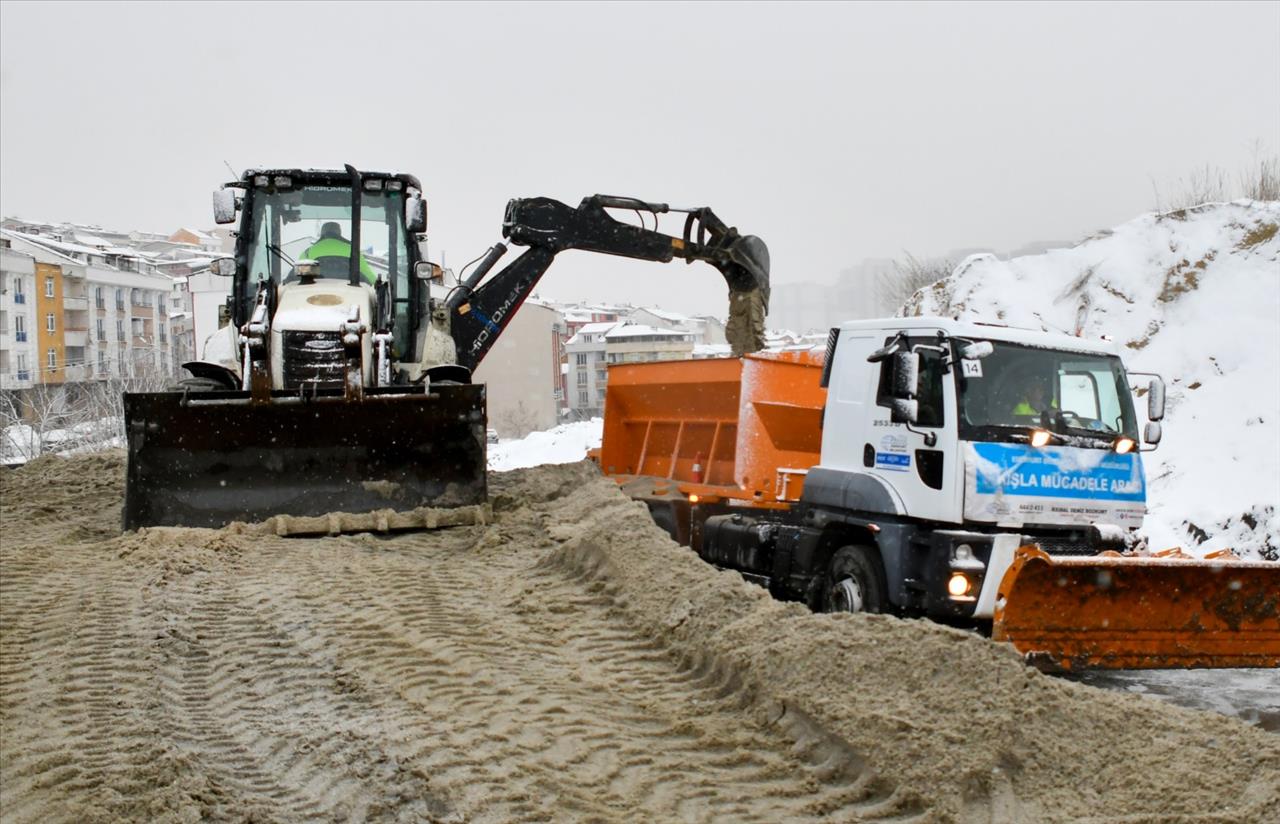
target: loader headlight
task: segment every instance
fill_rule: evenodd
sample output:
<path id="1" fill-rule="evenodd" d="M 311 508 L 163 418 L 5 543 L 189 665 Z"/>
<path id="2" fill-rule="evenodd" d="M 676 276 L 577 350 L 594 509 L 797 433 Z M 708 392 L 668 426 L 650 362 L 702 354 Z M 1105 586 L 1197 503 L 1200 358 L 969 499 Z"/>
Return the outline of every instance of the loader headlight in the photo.
<path id="1" fill-rule="evenodd" d="M 970 592 L 972 585 L 968 577 L 962 573 L 957 572 L 952 574 L 948 581 L 947 588 L 950 595 L 954 598 L 959 598 L 965 596 Z"/>
<path id="2" fill-rule="evenodd" d="M 1133 439 L 1121 436 L 1115 441 L 1114 450 L 1117 454 L 1126 454 L 1133 450 L 1135 443 Z"/>

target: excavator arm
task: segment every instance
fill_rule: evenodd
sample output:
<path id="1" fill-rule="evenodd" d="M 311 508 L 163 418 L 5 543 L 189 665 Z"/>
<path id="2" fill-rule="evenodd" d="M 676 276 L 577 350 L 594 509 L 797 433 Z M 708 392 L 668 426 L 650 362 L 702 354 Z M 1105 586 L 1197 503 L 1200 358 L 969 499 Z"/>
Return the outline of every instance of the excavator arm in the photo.
<path id="1" fill-rule="evenodd" d="M 667 263 L 677 258 L 710 263 L 720 271 L 730 289 L 730 313 L 726 334 L 736 356 L 763 348 L 764 319 L 769 297 L 769 250 L 757 236 L 742 235 L 722 222 L 709 208 L 679 209 L 626 197 L 595 195 L 585 199 L 576 208 L 550 198 L 512 199 L 507 206 L 502 229 L 505 239 L 529 248 L 486 282 L 480 283 L 508 248 L 500 242 L 491 247 L 466 280 L 459 284 L 446 301 L 459 364 L 474 371 L 560 251 L 574 249 Z M 677 237 L 617 220 L 605 210 L 613 208 L 657 215 L 674 211 L 686 214 L 682 237 Z"/>

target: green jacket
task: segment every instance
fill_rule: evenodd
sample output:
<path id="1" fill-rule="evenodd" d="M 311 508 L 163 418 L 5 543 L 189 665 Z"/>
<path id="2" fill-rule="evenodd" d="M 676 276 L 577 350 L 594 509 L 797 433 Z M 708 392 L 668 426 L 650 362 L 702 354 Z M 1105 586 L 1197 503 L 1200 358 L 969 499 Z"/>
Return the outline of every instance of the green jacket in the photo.
<path id="1" fill-rule="evenodd" d="M 302 258 L 317 260 L 324 257 L 338 257 L 344 259 L 349 259 L 351 250 L 350 244 L 347 240 L 339 238 L 322 238 L 302 252 Z M 362 254 L 359 257 L 360 271 L 365 280 L 372 284 L 376 282 L 376 275 Z"/>
<path id="2" fill-rule="evenodd" d="M 1038 414 L 1041 410 L 1033 409 L 1028 400 L 1023 400 L 1013 408 L 1012 414 L 1016 416 L 1030 416 Z M 1051 409 L 1056 409 L 1057 405 L 1056 401 L 1051 401 L 1050 406 Z"/>

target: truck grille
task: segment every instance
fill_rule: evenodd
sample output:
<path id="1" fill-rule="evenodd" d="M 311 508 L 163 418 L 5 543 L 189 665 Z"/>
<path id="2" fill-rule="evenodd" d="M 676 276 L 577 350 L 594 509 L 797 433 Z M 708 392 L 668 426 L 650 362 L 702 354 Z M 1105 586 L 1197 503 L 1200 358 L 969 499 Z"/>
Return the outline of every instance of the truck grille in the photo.
<path id="1" fill-rule="evenodd" d="M 285 389 L 296 389 L 307 383 L 320 388 L 339 388 L 343 387 L 344 353 L 340 332 L 324 332 L 287 331 L 283 333 L 283 385 Z"/>
<path id="2" fill-rule="evenodd" d="M 1048 555 L 1092 555 L 1097 554 L 1099 548 L 1091 542 L 1087 534 L 1079 535 L 1057 536 L 1037 536 L 1034 540 Z"/>

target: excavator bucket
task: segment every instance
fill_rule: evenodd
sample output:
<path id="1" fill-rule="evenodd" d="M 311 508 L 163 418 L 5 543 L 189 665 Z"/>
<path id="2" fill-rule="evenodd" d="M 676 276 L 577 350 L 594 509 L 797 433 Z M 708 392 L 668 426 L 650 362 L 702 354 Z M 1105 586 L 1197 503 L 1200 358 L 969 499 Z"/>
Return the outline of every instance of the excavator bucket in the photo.
<path id="1" fill-rule="evenodd" d="M 487 497 L 484 385 L 443 385 L 419 392 L 366 390 L 363 399 L 347 400 L 339 390 L 319 391 L 315 397 L 273 392 L 271 400 L 252 401 L 248 392 L 209 392 L 125 394 L 125 419 L 129 448 L 123 524 L 126 531 L 149 526 L 221 527 L 229 523 L 274 520 L 274 529 L 282 534 L 437 526 L 440 510 L 482 510 Z"/>
<path id="2" fill-rule="evenodd" d="M 1148 557 L 1113 554 L 1083 557 L 1051 557 L 1036 546 L 1022 546 L 998 588 L 993 624 L 993 639 L 1010 641 L 1029 662 L 1047 670 L 1243 667 L 1280 667 L 1280 563 L 1242 561 L 1234 556 L 1193 559 L 1176 552 Z"/>

